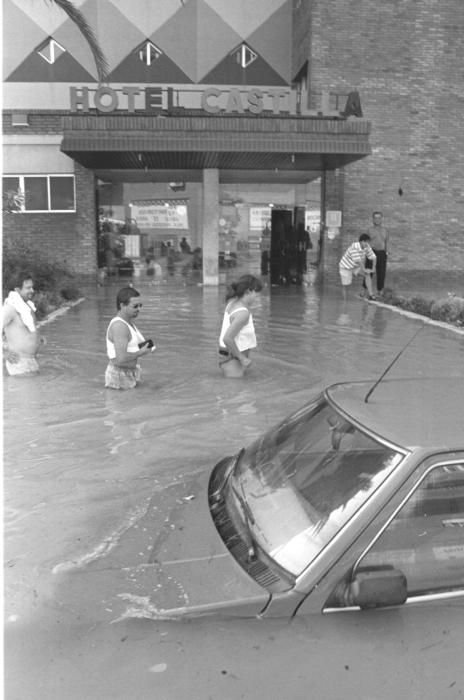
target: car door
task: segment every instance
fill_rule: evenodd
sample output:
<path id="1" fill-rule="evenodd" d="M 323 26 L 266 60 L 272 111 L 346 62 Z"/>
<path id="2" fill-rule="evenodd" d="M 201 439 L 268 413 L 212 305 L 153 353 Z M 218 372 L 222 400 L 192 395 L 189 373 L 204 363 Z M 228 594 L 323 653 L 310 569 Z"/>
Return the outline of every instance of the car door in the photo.
<path id="1" fill-rule="evenodd" d="M 324 612 L 335 612 L 344 610 L 405 604 L 423 604 L 464 597 L 464 456 L 451 456 L 424 460 L 397 494 L 395 507 L 391 515 L 366 543 L 364 537 L 362 552 L 354 545 L 351 552 L 346 552 L 315 590 L 299 607 L 299 613 L 314 612 L 315 605 Z M 366 528 L 370 534 L 373 528 Z"/>

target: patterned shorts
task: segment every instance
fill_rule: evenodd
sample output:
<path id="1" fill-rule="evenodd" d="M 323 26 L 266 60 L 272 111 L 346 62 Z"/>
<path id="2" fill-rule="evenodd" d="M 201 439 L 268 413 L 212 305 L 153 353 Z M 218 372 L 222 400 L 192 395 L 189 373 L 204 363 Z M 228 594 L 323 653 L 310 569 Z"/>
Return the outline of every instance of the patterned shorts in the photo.
<path id="1" fill-rule="evenodd" d="M 106 369 L 105 376 L 105 387 L 115 389 L 119 389 L 123 390 L 135 388 L 135 387 L 140 380 L 141 374 L 140 364 L 133 368 L 121 368 L 109 363 Z"/>

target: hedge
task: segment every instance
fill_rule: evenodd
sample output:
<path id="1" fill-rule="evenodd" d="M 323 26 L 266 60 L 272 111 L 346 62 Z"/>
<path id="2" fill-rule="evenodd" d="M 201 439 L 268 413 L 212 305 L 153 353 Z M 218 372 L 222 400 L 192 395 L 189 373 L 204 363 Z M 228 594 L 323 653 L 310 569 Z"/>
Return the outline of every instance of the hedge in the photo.
<path id="1" fill-rule="evenodd" d="M 37 310 L 37 319 L 41 320 L 55 309 L 80 297 L 80 292 L 73 274 L 64 266 L 47 260 L 43 253 L 21 242 L 6 241 L 3 249 L 2 268 L 2 288 L 4 299 L 14 286 L 15 280 L 24 275 L 23 279 L 29 276 L 33 279 L 35 293 L 34 300 Z"/>
<path id="2" fill-rule="evenodd" d="M 385 288 L 383 296 L 381 300 L 385 303 L 424 316 L 460 327 L 464 327 L 464 298 L 449 293 L 447 297 L 436 300 L 431 299 L 418 295 L 408 297 L 396 294 L 393 290 Z"/>

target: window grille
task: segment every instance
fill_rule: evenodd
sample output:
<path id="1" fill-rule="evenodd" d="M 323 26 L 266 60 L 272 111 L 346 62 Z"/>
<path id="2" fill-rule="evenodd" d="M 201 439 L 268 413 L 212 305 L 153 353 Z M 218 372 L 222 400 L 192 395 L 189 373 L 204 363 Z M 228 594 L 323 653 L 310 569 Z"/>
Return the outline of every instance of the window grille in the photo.
<path id="1" fill-rule="evenodd" d="M 259 56 L 246 45 L 247 44 L 242 44 L 239 48 L 234 50 L 233 54 L 237 62 L 242 68 L 246 68 L 254 62 Z"/>
<path id="2" fill-rule="evenodd" d="M 162 51 L 157 48 L 153 43 L 147 41 L 144 45 L 139 48 L 138 53 L 138 57 L 145 65 L 149 66 L 153 64 L 162 55 Z"/>
<path id="3" fill-rule="evenodd" d="M 57 42 L 54 39 L 50 38 L 37 49 L 37 53 L 46 61 L 50 64 L 54 64 L 61 55 L 67 51 Z"/>

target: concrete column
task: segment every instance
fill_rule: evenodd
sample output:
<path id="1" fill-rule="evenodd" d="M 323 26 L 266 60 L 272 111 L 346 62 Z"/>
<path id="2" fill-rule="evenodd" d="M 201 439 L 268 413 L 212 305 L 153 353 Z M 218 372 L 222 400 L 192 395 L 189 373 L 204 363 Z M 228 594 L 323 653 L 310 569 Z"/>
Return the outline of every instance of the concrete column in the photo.
<path id="1" fill-rule="evenodd" d="M 343 218 L 344 182 L 344 168 L 334 171 L 325 171 L 323 179 L 323 198 L 322 207 L 323 221 L 325 221 L 325 212 L 328 210 L 342 211 L 342 227 L 337 236 L 333 239 L 328 238 L 327 226 L 324 226 L 323 233 L 321 254 L 320 271 L 324 283 L 338 283 L 339 278 L 338 271 L 338 263 L 346 247 L 343 234 L 343 227 L 344 223 Z"/>
<path id="2" fill-rule="evenodd" d="M 205 169 L 203 172 L 203 223 L 202 240 L 203 262 L 203 285 L 219 285 L 219 279 L 218 263 L 219 247 L 219 173 L 218 169 Z"/>

